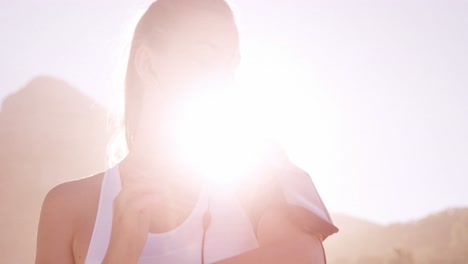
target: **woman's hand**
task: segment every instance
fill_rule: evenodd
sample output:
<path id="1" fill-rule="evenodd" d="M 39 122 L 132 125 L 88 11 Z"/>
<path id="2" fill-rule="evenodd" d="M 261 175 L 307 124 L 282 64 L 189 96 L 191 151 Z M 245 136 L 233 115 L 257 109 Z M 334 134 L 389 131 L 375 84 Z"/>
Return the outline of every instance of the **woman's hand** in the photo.
<path id="1" fill-rule="evenodd" d="M 111 236 L 109 246 L 104 259 L 103 263 L 124 264 L 137 263 L 145 245 L 150 226 L 152 211 L 159 207 L 161 194 L 158 190 L 159 189 L 154 182 L 133 176 L 122 181 L 122 189 L 113 202 L 113 216 Z"/>

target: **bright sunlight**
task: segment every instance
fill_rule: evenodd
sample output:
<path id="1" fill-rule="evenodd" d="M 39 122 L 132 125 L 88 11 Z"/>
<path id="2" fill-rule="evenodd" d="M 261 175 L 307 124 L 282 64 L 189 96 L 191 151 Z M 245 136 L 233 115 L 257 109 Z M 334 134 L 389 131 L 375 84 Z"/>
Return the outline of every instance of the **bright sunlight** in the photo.
<path id="1" fill-rule="evenodd" d="M 187 108 L 188 112 L 180 123 L 182 127 L 176 129 L 179 153 L 204 175 L 210 184 L 223 185 L 223 187 L 235 186 L 241 182 L 249 169 L 260 161 L 259 159 L 268 155 L 268 142 L 275 141 L 284 146 L 293 161 L 302 165 L 319 165 L 323 167 L 329 165 L 330 143 L 331 136 L 328 123 L 329 116 L 322 110 L 321 102 L 314 97 L 314 83 L 305 73 L 307 69 L 285 51 L 277 50 L 260 44 L 256 47 L 250 46 L 244 54 L 236 84 L 225 92 L 206 94 L 191 102 Z M 311 159 L 318 163 L 311 164 Z"/>

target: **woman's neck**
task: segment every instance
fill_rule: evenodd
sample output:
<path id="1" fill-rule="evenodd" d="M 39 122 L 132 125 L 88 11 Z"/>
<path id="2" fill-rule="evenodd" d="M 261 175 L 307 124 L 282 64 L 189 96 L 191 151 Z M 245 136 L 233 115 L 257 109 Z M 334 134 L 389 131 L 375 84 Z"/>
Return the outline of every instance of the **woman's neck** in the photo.
<path id="1" fill-rule="evenodd" d="M 175 228 L 183 223 L 193 209 L 195 205 L 196 198 L 200 195 L 202 187 L 201 182 L 189 174 L 185 174 L 177 171 L 178 169 L 171 168 L 160 162 L 156 162 L 150 157 L 148 157 L 132 150 L 119 166 L 122 188 L 131 184 L 132 180 L 147 184 L 148 187 L 153 186 L 155 192 L 160 196 L 160 203 L 152 209 L 153 214 L 151 217 L 150 232 L 155 233 L 159 233 L 166 232 Z"/>
<path id="2" fill-rule="evenodd" d="M 136 149 L 132 149 L 127 156 L 119 165 L 121 176 L 122 185 L 125 185 L 127 181 L 132 181 L 133 179 L 142 180 L 148 180 L 152 182 L 158 182 L 158 184 L 178 193 L 189 192 L 199 189 L 201 182 L 200 178 L 196 177 L 190 170 L 183 166 L 179 166 L 175 160 L 165 156 L 161 153 L 159 154 L 151 155 L 146 152 L 141 152 Z"/>
<path id="3" fill-rule="evenodd" d="M 155 106 L 151 108 L 149 107 L 142 107 L 139 124 L 135 134 L 131 149 L 128 155 L 123 161 L 128 164 L 130 168 L 138 168 L 142 171 L 145 171 L 153 177 L 158 178 L 158 181 L 169 183 L 179 179 L 186 179 L 188 182 L 196 180 L 196 178 L 180 156 L 178 152 L 177 139 L 177 117 L 173 109 L 158 102 L 154 102 Z"/>

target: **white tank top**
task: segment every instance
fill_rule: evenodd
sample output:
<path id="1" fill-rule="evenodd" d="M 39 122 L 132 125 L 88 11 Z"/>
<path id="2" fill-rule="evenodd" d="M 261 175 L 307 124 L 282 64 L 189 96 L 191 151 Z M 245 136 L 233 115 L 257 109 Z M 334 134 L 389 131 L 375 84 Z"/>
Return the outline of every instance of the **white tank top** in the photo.
<path id="1" fill-rule="evenodd" d="M 195 207 L 185 222 L 178 227 L 168 232 L 162 233 L 149 233 L 146 244 L 139 260 L 138 264 L 168 264 L 201 263 L 203 226 L 202 219 L 210 203 L 211 222 L 206 232 L 205 245 L 205 263 L 211 263 L 234 256 L 258 247 L 252 225 L 237 197 L 233 192 L 213 192 L 204 188 L 199 197 Z M 112 224 L 113 201 L 121 189 L 118 165 L 105 172 L 102 182 L 98 208 L 93 232 L 89 246 L 85 264 L 97 264 L 102 262 L 109 244 Z"/>

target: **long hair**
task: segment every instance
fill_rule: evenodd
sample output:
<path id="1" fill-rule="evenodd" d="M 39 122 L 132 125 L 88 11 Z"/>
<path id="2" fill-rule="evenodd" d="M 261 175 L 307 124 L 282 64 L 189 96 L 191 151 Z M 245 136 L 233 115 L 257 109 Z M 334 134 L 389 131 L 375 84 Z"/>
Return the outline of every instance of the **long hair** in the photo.
<path id="1" fill-rule="evenodd" d="M 211 11 L 227 17 L 235 23 L 234 14 L 229 4 L 223 0 L 158 0 L 150 5 L 139 21 L 136 27 L 131 45 L 125 80 L 124 118 L 125 138 L 128 152 L 132 147 L 136 130 L 140 121 L 141 109 L 144 94 L 144 90 L 140 79 L 136 72 L 134 63 L 135 59 L 135 54 L 141 45 L 150 45 L 150 47 L 156 49 L 164 47 L 165 32 L 170 32 L 181 19 L 188 19 L 183 15 L 196 10 Z"/>

